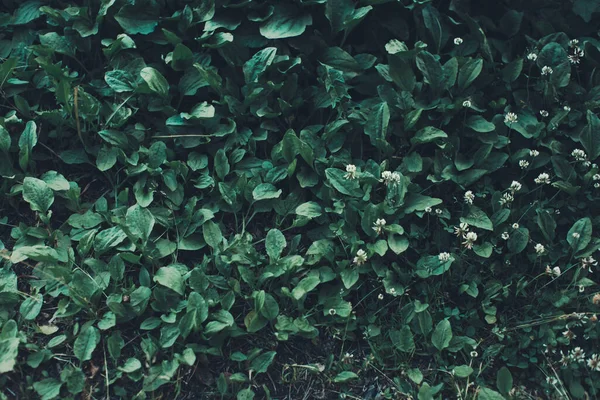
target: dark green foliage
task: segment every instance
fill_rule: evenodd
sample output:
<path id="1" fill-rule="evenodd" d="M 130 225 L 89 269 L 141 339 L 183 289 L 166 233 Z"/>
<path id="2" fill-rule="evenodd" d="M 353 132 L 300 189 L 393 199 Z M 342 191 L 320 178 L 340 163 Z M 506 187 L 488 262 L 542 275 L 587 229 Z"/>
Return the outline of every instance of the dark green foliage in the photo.
<path id="1" fill-rule="evenodd" d="M 0 15 L 0 399 L 192 399 L 373 398 L 461 399 L 596 398 L 600 387 L 597 263 L 600 192 L 600 72 L 600 7 L 596 1 L 338 0 L 91 0 L 68 3 L 55 0 L 3 0 Z"/>

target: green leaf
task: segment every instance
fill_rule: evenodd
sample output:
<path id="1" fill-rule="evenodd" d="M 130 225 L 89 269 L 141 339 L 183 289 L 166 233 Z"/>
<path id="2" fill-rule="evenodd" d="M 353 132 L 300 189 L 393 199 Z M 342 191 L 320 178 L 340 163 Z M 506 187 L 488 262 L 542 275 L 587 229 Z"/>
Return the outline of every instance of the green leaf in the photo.
<path id="1" fill-rule="evenodd" d="M 460 221 L 468 224 L 475 227 L 490 231 L 493 231 L 493 224 L 491 220 L 484 211 L 479 208 L 474 206 L 470 206 L 468 215 L 460 218 Z"/>
<path id="2" fill-rule="evenodd" d="M 371 117 L 368 122 L 365 126 L 365 132 L 371 139 L 371 143 L 376 144 L 380 140 L 385 140 L 387 133 L 389 123 L 390 119 L 390 113 L 388 104 L 386 102 L 382 102 L 372 110 Z"/>
<path id="3" fill-rule="evenodd" d="M 47 378 L 33 383 L 33 387 L 36 392 L 40 397 L 40 400 L 47 400 L 56 399 L 60 394 L 60 390 L 63 383 L 53 378 Z"/>
<path id="4" fill-rule="evenodd" d="M 485 258 L 489 258 L 492 255 L 493 251 L 493 247 L 491 243 L 489 242 L 485 242 L 481 244 L 477 244 L 473 246 L 473 251 L 478 255 Z"/>
<path id="5" fill-rule="evenodd" d="M 146 35 L 152 33 L 158 24 L 158 16 L 155 11 L 154 7 L 146 5 L 137 6 L 137 5 L 126 4 L 120 9 L 114 17 L 115 19 L 127 34 L 132 35 L 139 34 Z"/>
<path id="6" fill-rule="evenodd" d="M 586 23 L 592 22 L 592 15 L 597 12 L 600 12 L 600 3 L 594 0 L 575 0 L 573 4 L 573 8 L 572 9 L 575 14 L 580 16 Z"/>
<path id="7" fill-rule="evenodd" d="M 348 289 L 355 285 L 358 280 L 360 276 L 359 271 L 355 268 L 350 267 L 352 268 L 348 269 L 347 269 L 341 272 L 340 275 L 341 278 L 345 288 Z"/>
<path id="8" fill-rule="evenodd" d="M 507 244 L 508 249 L 511 253 L 516 254 L 522 252 L 526 248 L 529 241 L 529 229 L 521 227 L 510 233 L 510 237 Z"/>
<path id="9" fill-rule="evenodd" d="M 127 227 L 137 240 L 141 240 L 142 244 L 145 244 L 148 240 L 155 223 L 155 219 L 151 212 L 147 209 L 143 208 L 136 204 L 128 209 L 126 215 L 126 221 Z"/>
<path id="10" fill-rule="evenodd" d="M 86 361 L 91 360 L 94 351 L 96 347 L 100 340 L 100 334 L 97 328 L 91 325 L 85 325 L 82 329 L 78 336 L 73 345 L 73 354 L 81 361 Z"/>
<path id="11" fill-rule="evenodd" d="M 153 278 L 153 281 L 172 290 L 181 295 L 184 295 L 185 287 L 184 280 L 180 272 L 177 268 L 173 267 L 161 267 L 156 273 Z"/>
<path id="12" fill-rule="evenodd" d="M 388 238 L 388 245 L 391 250 L 396 254 L 400 254 L 407 250 L 409 246 L 409 242 L 407 237 L 403 235 L 394 234 L 390 234 Z"/>
<path id="13" fill-rule="evenodd" d="M 416 62 L 417 68 L 421 71 L 427 82 L 430 86 L 434 94 L 440 93 L 445 86 L 443 69 L 439 61 L 430 53 L 426 51 L 420 51 L 416 58 Z"/>
<path id="14" fill-rule="evenodd" d="M 218 247 L 222 243 L 223 239 L 222 233 L 220 227 L 214 222 L 209 220 L 202 225 L 204 239 L 209 246 L 214 249 Z"/>
<path id="15" fill-rule="evenodd" d="M 6 153 L 8 153 L 9 150 L 12 142 L 10 135 L 10 134 L 1 124 L 0 127 L 0 150 Z"/>
<path id="16" fill-rule="evenodd" d="M 321 281 L 318 275 L 309 275 L 301 280 L 293 290 L 292 295 L 296 300 L 300 300 L 304 296 L 318 286 L 321 282 Z"/>
<path id="17" fill-rule="evenodd" d="M 432 344 L 440 351 L 448 347 L 453 336 L 452 332 L 451 325 L 448 319 L 444 319 L 437 324 L 431 338 Z"/>
<path id="18" fill-rule="evenodd" d="M 146 83 L 150 89 L 152 91 L 163 97 L 167 97 L 169 93 L 169 84 L 165 77 L 157 70 L 152 67 L 144 67 L 140 72 L 140 76 Z"/>
<path id="19" fill-rule="evenodd" d="M 407 215 L 415 211 L 423 211 L 429 207 L 433 207 L 442 203 L 442 199 L 426 196 L 416 193 L 409 193 L 406 197 L 404 205 L 404 211 Z"/>
<path id="20" fill-rule="evenodd" d="M 504 396 L 497 392 L 487 388 L 481 388 L 480 387 L 479 392 L 478 400 L 505 400 Z"/>
<path id="21" fill-rule="evenodd" d="M 308 202 L 301 204 L 295 209 L 295 213 L 300 216 L 308 218 L 315 218 L 321 216 L 323 212 L 321 207 L 318 203 L 314 202 Z"/>
<path id="22" fill-rule="evenodd" d="M 278 190 L 275 186 L 269 183 L 263 183 L 256 186 L 252 192 L 253 199 L 256 201 L 262 200 L 279 198 L 282 193 L 281 189 Z"/>
<path id="23" fill-rule="evenodd" d="M 253 359 L 251 363 L 249 369 L 254 371 L 256 374 L 265 373 L 267 372 L 268 368 L 272 363 L 277 353 L 274 351 L 270 351 L 260 355 Z"/>
<path id="24" fill-rule="evenodd" d="M 509 63 L 503 68 L 502 73 L 502 77 L 505 82 L 511 83 L 517 80 L 521 73 L 523 68 L 523 58 L 517 58 Z"/>
<path id="25" fill-rule="evenodd" d="M 115 165 L 117 161 L 117 149 L 113 147 L 103 146 L 98 152 L 96 160 L 96 165 L 98 169 L 103 172 L 107 171 Z"/>
<path id="26" fill-rule="evenodd" d="M 357 180 L 353 179 L 346 179 L 344 171 L 334 168 L 328 168 L 324 171 L 329 182 L 337 191 L 343 194 L 354 197 L 360 197 L 361 194 Z"/>
<path id="27" fill-rule="evenodd" d="M 586 116 L 587 120 L 587 124 L 582 130 L 580 136 L 580 141 L 589 158 L 589 159 L 593 160 L 600 156 L 600 135 L 597 133 L 600 132 L 600 119 L 591 110 L 587 110 Z"/>
<path id="28" fill-rule="evenodd" d="M 354 10 L 354 5 L 352 0 L 326 0 L 325 14 L 330 23 L 333 33 L 337 33 L 344 29 L 344 24 L 348 17 L 351 16 Z"/>
<path id="29" fill-rule="evenodd" d="M 415 133 L 415 134 L 411 139 L 411 143 L 414 145 L 427 143 L 437 140 L 435 139 L 446 138 L 449 136 L 445 132 L 437 128 L 429 126 L 422 129 Z"/>
<path id="30" fill-rule="evenodd" d="M 19 154 L 19 164 L 22 170 L 26 171 L 31 159 L 31 153 L 33 149 L 37 143 L 37 127 L 34 121 L 28 121 L 21 135 L 18 143 L 20 151 Z"/>
<path id="31" fill-rule="evenodd" d="M 430 33 L 435 45 L 435 49 L 436 53 L 440 51 L 444 37 L 443 27 L 441 22 L 439 13 L 436 8 L 431 5 L 429 2 L 422 10 L 422 14 L 424 23 Z"/>
<path id="32" fill-rule="evenodd" d="M 415 350 L 415 345 L 413 335 L 411 331 L 409 326 L 405 325 L 399 330 L 394 330 L 390 331 L 390 338 L 394 346 L 399 350 L 403 352 L 410 353 Z"/>
<path id="33" fill-rule="evenodd" d="M 555 232 L 557 225 L 554 219 L 547 210 L 540 209 L 536 210 L 537 215 L 536 220 L 539 228 L 544 237 L 547 241 L 552 242 L 555 236 Z"/>
<path id="34" fill-rule="evenodd" d="M 480 74 L 482 70 L 483 66 L 483 59 L 469 59 L 460 68 L 457 81 L 459 90 L 463 91 L 470 86 L 470 85 Z"/>
<path id="35" fill-rule="evenodd" d="M 38 36 L 41 44 L 48 47 L 52 50 L 58 53 L 67 55 L 75 58 L 75 48 L 72 42 L 64 36 L 60 36 L 57 32 L 49 32 Z"/>
<path id="36" fill-rule="evenodd" d="M 417 368 L 411 368 L 406 371 L 407 376 L 415 383 L 419 386 L 422 382 L 424 377 L 422 372 Z"/>
<path id="37" fill-rule="evenodd" d="M 172 54 L 171 67 L 176 71 L 184 71 L 193 64 L 194 60 L 194 53 L 186 46 L 180 43 L 178 43 L 175 47 Z"/>
<path id="38" fill-rule="evenodd" d="M 281 255 L 284 249 L 287 245 L 286 240 L 283 234 L 280 230 L 274 228 L 269 230 L 267 234 L 265 243 L 267 252 L 271 260 L 277 260 Z"/>
<path id="39" fill-rule="evenodd" d="M 94 248 L 98 254 L 101 254 L 123 242 L 127 237 L 127 236 L 120 227 L 114 225 L 114 227 L 104 230 L 98 233 L 94 238 Z"/>
<path id="40" fill-rule="evenodd" d="M 11 23 L 14 25 L 23 25 L 33 21 L 38 18 L 42 15 L 40 8 L 42 6 L 42 2 L 38 0 L 30 0 L 22 3 L 19 6 L 15 11 Z"/>
<path id="41" fill-rule="evenodd" d="M 223 149 L 220 149 L 216 152 L 214 161 L 215 167 L 215 171 L 218 177 L 222 179 L 229 173 L 230 169 L 230 165 L 226 154 Z"/>
<path id="42" fill-rule="evenodd" d="M 272 47 L 268 47 L 259 51 L 249 60 L 244 64 L 243 69 L 245 79 L 246 83 L 257 82 L 259 77 L 264 73 L 269 65 L 271 65 L 275 57 L 278 48 Z"/>
<path id="43" fill-rule="evenodd" d="M 23 199 L 30 204 L 31 209 L 45 214 L 47 213 L 54 201 L 54 194 L 51 188 L 43 181 L 39 179 L 30 177 L 26 177 L 23 182 Z"/>
<path id="44" fill-rule="evenodd" d="M 502 394 L 507 395 L 511 390 L 513 386 L 513 378 L 511 373 L 508 368 L 502 367 L 498 372 L 496 378 L 496 383 L 497 387 Z"/>
<path id="45" fill-rule="evenodd" d="M 128 92 L 134 91 L 137 87 L 137 83 L 134 78 L 129 72 L 122 70 L 114 70 L 106 73 L 104 79 L 109 86 L 117 93 Z"/>
<path id="46" fill-rule="evenodd" d="M 354 379 L 358 379 L 359 377 L 357 374 L 351 371 L 342 371 L 335 376 L 333 381 L 336 383 L 342 383 L 347 382 Z"/>
<path id="47" fill-rule="evenodd" d="M 32 296 L 27 297 L 21 304 L 19 311 L 25 320 L 34 320 L 39 314 L 41 310 L 42 306 L 44 302 L 41 294 L 37 294 Z"/>
<path id="48" fill-rule="evenodd" d="M 236 397 L 237 399 L 238 400 L 253 400 L 255 396 L 255 393 L 249 388 L 245 389 L 243 389 L 238 392 Z"/>
<path id="49" fill-rule="evenodd" d="M 307 26 L 312 24 L 312 18 L 310 14 L 306 13 L 290 4 L 281 3 L 276 5 L 273 15 L 259 27 L 261 35 L 268 39 L 280 39 L 294 37 L 301 35 L 305 30 Z"/>
<path id="50" fill-rule="evenodd" d="M 471 116 L 467 121 L 466 125 L 470 128 L 477 132 L 485 133 L 494 131 L 496 126 L 492 123 L 486 120 L 482 117 L 477 115 L 478 116 Z"/>
<path id="51" fill-rule="evenodd" d="M 463 365 L 455 367 L 454 366 L 453 372 L 456 377 L 461 378 L 465 378 L 469 376 L 474 372 L 473 368 L 467 365 Z"/>
<path id="52" fill-rule="evenodd" d="M 20 339 L 16 337 L 0 337 L 0 373 L 5 373 L 9 372 L 13 370 L 17 360 L 18 352 L 18 348 L 20 341 Z"/>
<path id="53" fill-rule="evenodd" d="M 567 235 L 567 241 L 575 253 L 576 253 L 582 250 L 590 243 L 592 236 L 592 222 L 590 218 L 586 217 L 576 221 L 570 229 Z"/>

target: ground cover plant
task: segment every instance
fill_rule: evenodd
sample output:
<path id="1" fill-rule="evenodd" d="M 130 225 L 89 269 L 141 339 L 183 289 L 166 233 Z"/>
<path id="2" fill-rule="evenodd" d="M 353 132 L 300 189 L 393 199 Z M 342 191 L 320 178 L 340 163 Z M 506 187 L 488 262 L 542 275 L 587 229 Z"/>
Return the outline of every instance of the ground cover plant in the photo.
<path id="1" fill-rule="evenodd" d="M 597 399 L 600 384 L 598 263 L 600 208 L 600 72 L 600 3 L 593 0 L 493 1 L 445 0 L 1 0 L 0 19 L 0 399 L 483 399 Z"/>

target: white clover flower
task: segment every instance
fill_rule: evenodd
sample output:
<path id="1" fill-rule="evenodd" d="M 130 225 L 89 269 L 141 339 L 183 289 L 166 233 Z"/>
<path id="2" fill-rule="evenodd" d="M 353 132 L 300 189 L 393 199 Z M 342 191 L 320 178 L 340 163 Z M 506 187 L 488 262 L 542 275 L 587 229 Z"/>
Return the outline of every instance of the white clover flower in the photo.
<path id="1" fill-rule="evenodd" d="M 599 181 L 600 179 L 600 174 L 597 173 L 593 175 L 592 179 L 595 181 Z"/>
<path id="2" fill-rule="evenodd" d="M 598 262 L 591 256 L 587 256 L 589 257 L 585 257 L 580 260 L 582 269 L 586 269 L 586 267 L 591 274 L 592 271 L 592 267 L 598 266 Z"/>
<path id="3" fill-rule="evenodd" d="M 553 73 L 553 69 L 552 68 L 548 66 L 544 66 L 541 71 L 541 75 L 549 75 Z"/>
<path id="4" fill-rule="evenodd" d="M 572 151 L 571 156 L 575 158 L 578 161 L 584 161 L 587 159 L 587 155 L 584 150 L 580 149 L 576 149 Z"/>
<path id="5" fill-rule="evenodd" d="M 538 56 L 537 55 L 536 53 L 532 52 L 527 55 L 527 59 L 531 61 L 536 61 Z"/>
<path id="6" fill-rule="evenodd" d="M 441 215 L 443 212 L 443 210 L 439 209 L 435 209 L 435 213 L 438 215 Z"/>
<path id="7" fill-rule="evenodd" d="M 473 202 L 475 198 L 475 196 L 471 190 L 464 192 L 464 199 L 465 203 L 470 204 L 470 205 L 474 203 Z"/>
<path id="8" fill-rule="evenodd" d="M 547 265 L 545 271 L 546 274 L 548 275 L 552 275 L 556 277 L 560 276 L 561 275 L 561 271 L 559 267 L 558 266 L 551 268 L 550 265 Z"/>
<path id="9" fill-rule="evenodd" d="M 549 174 L 545 173 L 540 173 L 537 178 L 533 179 L 536 184 L 549 184 L 550 182 L 550 178 Z"/>
<path id="10" fill-rule="evenodd" d="M 562 332 L 562 336 L 570 340 L 572 340 L 576 338 L 576 336 L 570 329 L 566 329 L 568 330 Z"/>
<path id="11" fill-rule="evenodd" d="M 476 233 L 474 232 L 468 232 L 462 237 L 466 240 L 462 243 L 467 249 L 471 249 L 474 243 L 477 239 L 478 237 Z"/>
<path id="12" fill-rule="evenodd" d="M 539 244 L 536 244 L 534 248 L 537 254 L 540 255 L 545 253 L 545 248 L 542 244 L 538 243 Z"/>
<path id="13" fill-rule="evenodd" d="M 499 201 L 500 204 L 503 205 L 509 205 L 514 201 L 514 197 L 512 194 L 508 193 L 504 193 Z"/>
<path id="14" fill-rule="evenodd" d="M 401 180 L 401 175 L 397 172 L 385 171 L 382 173 L 382 177 L 381 181 L 387 186 L 390 185 L 394 185 L 398 184 Z"/>
<path id="15" fill-rule="evenodd" d="M 518 116 L 514 113 L 510 112 L 506 114 L 504 120 L 505 123 L 509 123 L 511 124 L 517 122 L 518 118 Z"/>
<path id="16" fill-rule="evenodd" d="M 377 219 L 374 224 L 373 229 L 378 235 L 381 234 L 386 224 L 386 220 L 384 219 Z"/>
<path id="17" fill-rule="evenodd" d="M 569 41 L 569 46 L 572 47 L 577 47 L 578 43 L 579 45 L 579 40 L 577 39 L 573 39 Z"/>
<path id="18" fill-rule="evenodd" d="M 510 188 L 510 189 L 513 193 L 519 191 L 522 187 L 521 183 L 517 181 L 512 181 Z"/>
<path id="19" fill-rule="evenodd" d="M 467 232 L 469 231 L 469 225 L 466 223 L 465 222 L 461 222 L 459 226 L 454 228 L 455 230 L 455 234 L 458 236 L 462 236 Z"/>
<path id="20" fill-rule="evenodd" d="M 535 158 L 536 157 L 540 154 L 538 150 L 530 150 L 529 153 L 530 156 Z"/>
<path id="21" fill-rule="evenodd" d="M 432 208 L 430 207 L 426 207 L 424 211 L 427 213 L 431 213 L 432 212 Z"/>
<path id="22" fill-rule="evenodd" d="M 472 104 L 470 100 L 465 100 L 465 102 L 464 100 L 462 104 L 464 108 L 469 108 L 473 105 Z"/>
<path id="23" fill-rule="evenodd" d="M 367 255 L 365 251 L 361 249 L 359 249 L 356 254 L 356 255 L 353 260 L 354 263 L 359 266 L 365 264 L 367 260 Z"/>
<path id="24" fill-rule="evenodd" d="M 380 300 L 383 300 L 384 298 L 384 294 L 382 293 L 381 292 L 378 296 L 379 301 Z"/>
<path id="25" fill-rule="evenodd" d="M 446 262 L 451 259 L 449 258 L 451 257 L 450 253 L 446 252 L 443 252 L 438 255 L 438 259 L 442 262 Z"/>
<path id="26" fill-rule="evenodd" d="M 575 347 L 569 354 L 569 356 L 572 361 L 579 362 L 583 362 L 585 358 L 585 352 L 579 347 Z"/>
<path id="27" fill-rule="evenodd" d="M 578 232 L 574 232 L 573 231 L 572 236 L 574 239 L 578 239 L 580 238 L 580 234 Z"/>
<path id="28" fill-rule="evenodd" d="M 540 115 L 543 117 L 547 117 L 549 116 L 549 112 L 546 110 L 540 110 Z"/>
<path id="29" fill-rule="evenodd" d="M 565 105 L 563 108 L 563 110 L 568 112 L 572 110 L 571 109 L 568 105 Z"/>
<path id="30" fill-rule="evenodd" d="M 352 164 L 348 164 L 347 166 L 346 164 L 346 174 L 343 176 L 347 179 L 356 179 L 357 175 L 357 168 L 356 166 Z"/>
<path id="31" fill-rule="evenodd" d="M 463 43 L 463 39 L 459 37 L 456 37 L 454 40 L 454 44 L 457 45 L 461 45 Z"/>
<path id="32" fill-rule="evenodd" d="M 395 287 L 394 289 L 393 287 L 389 289 L 388 292 L 390 294 L 395 295 L 396 292 Z"/>
<path id="33" fill-rule="evenodd" d="M 508 232 L 504 231 L 506 232 L 504 232 L 501 234 L 501 238 L 504 240 L 508 240 L 510 236 Z"/>
<path id="34" fill-rule="evenodd" d="M 567 57 L 571 64 L 579 64 L 581 60 L 581 59 L 584 55 L 584 51 L 582 49 L 576 48 L 573 50 L 573 54 L 568 55 Z"/>
<path id="35" fill-rule="evenodd" d="M 598 372 L 600 372 L 600 358 L 597 354 L 593 354 L 587 361 L 587 364 L 590 369 L 590 370 Z"/>
<path id="36" fill-rule="evenodd" d="M 546 382 L 549 384 L 554 386 L 558 384 L 558 379 L 556 377 L 548 376 L 546 378 Z"/>
<path id="37" fill-rule="evenodd" d="M 520 168 L 522 169 L 526 169 L 531 164 L 526 160 L 520 160 L 519 163 Z"/>
<path id="38" fill-rule="evenodd" d="M 513 229 L 519 229 L 519 224 L 517 223 L 513 223 L 512 226 Z"/>

